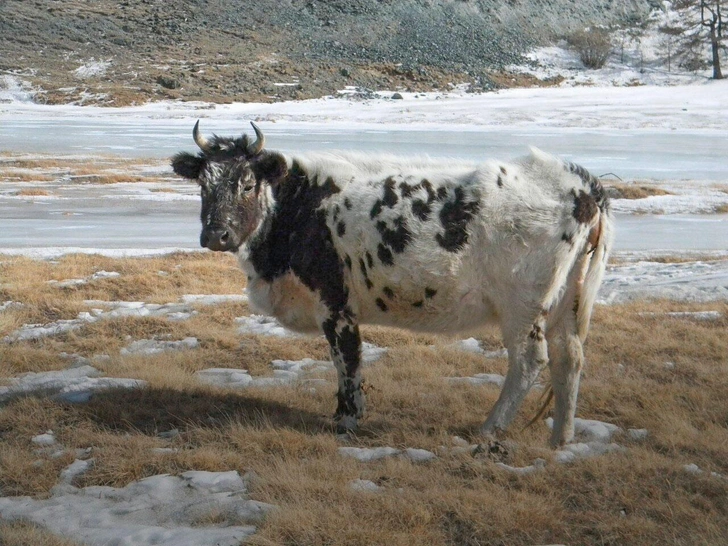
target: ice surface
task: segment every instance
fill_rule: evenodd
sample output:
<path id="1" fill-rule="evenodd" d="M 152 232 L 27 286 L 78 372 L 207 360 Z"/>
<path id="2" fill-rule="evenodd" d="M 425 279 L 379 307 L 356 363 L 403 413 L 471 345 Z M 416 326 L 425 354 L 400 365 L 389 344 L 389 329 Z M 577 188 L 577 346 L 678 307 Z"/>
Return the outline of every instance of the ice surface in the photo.
<path id="1" fill-rule="evenodd" d="M 609 266 L 599 293 L 598 303 L 608 304 L 617 303 L 647 298 L 661 298 L 687 302 L 728 301 L 728 260 L 706 262 L 666 263 L 643 261 Z"/>
<path id="2" fill-rule="evenodd" d="M 5 380 L 10 384 L 6 386 L 0 386 L 0 404 L 7 401 L 20 396 L 50 396 L 57 399 L 70 402 L 85 402 L 89 400 L 93 393 L 104 390 L 121 388 L 128 389 L 141 388 L 147 385 L 145 381 L 133 379 L 101 377 L 101 372 L 92 366 L 86 365 L 67 369 L 68 370 L 24 374 L 16 378 L 9 378 Z"/>
<path id="3" fill-rule="evenodd" d="M 69 484 L 70 478 L 64 485 L 54 488 L 49 499 L 36 500 L 29 497 L 0 497 L 0 518 L 7 521 L 20 520 L 30 521 L 52 532 L 86 544 L 99 545 L 136 546 L 154 544 L 162 546 L 237 546 L 255 532 L 255 526 L 274 506 L 248 499 L 245 484 L 236 471 L 212 472 L 188 471 L 178 477 L 167 475 L 152 476 L 132 483 L 122 488 L 103 486 L 92 486 L 79 489 Z M 87 467 L 92 462 L 76 460 L 65 472 L 76 466 L 74 472 Z"/>

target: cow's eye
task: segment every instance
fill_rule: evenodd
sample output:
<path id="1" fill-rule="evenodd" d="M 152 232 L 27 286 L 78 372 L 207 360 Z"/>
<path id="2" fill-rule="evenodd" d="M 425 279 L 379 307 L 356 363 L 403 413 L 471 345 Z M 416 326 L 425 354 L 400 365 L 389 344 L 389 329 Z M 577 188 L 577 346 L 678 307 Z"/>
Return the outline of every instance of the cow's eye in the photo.
<path id="1" fill-rule="evenodd" d="M 243 190 L 244 193 L 248 193 L 254 189 L 255 185 L 253 184 L 247 184 L 249 185 L 244 185 Z"/>

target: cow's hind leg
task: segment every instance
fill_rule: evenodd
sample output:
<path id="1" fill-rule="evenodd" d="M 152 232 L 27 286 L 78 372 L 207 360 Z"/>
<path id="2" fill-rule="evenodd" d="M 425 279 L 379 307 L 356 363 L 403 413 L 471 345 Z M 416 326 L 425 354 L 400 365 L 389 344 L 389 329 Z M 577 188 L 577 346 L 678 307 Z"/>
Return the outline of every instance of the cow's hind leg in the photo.
<path id="1" fill-rule="evenodd" d="M 548 352 L 545 334 L 545 311 L 540 311 L 532 321 L 512 319 L 504 322 L 502 327 L 509 358 L 509 367 L 504 384 L 498 399 L 481 429 L 482 434 L 492 434 L 506 429 L 513 419 L 521 405 L 524 398 L 537 379 L 540 372 L 548 361 Z M 533 313 L 523 315 L 533 317 Z"/>
<path id="2" fill-rule="evenodd" d="M 554 334 L 549 343 L 551 382 L 554 395 L 554 411 L 553 428 L 550 441 L 552 446 L 557 447 L 572 441 L 574 434 L 574 423 L 580 376 L 584 361 L 582 343 L 576 332 L 576 324 L 571 313 L 564 319 L 563 323 L 554 329 Z"/>
<path id="3" fill-rule="evenodd" d="M 337 432 L 342 433 L 355 430 L 357 426 L 357 419 L 363 416 L 365 404 L 360 367 L 361 363 L 361 340 L 358 326 L 349 313 L 335 313 L 323 323 L 322 328 L 330 346 L 331 356 L 338 373 L 337 409 L 334 418 L 337 424 Z"/>

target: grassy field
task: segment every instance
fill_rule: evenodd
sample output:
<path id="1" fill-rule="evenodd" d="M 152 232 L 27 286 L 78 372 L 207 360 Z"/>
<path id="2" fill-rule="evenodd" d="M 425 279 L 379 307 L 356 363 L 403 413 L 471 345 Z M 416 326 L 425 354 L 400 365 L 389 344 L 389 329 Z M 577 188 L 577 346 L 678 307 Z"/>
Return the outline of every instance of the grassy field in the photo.
<path id="1" fill-rule="evenodd" d="M 539 404 L 539 393 L 530 394 L 519 417 L 496 453 L 442 453 L 439 446 L 453 446 L 453 435 L 478 444 L 476 432 L 499 393 L 497 387 L 448 384 L 444 377 L 506 372 L 506 359 L 488 359 L 446 347 L 454 340 L 379 328 L 364 328 L 363 339 L 389 349 L 386 356 L 366 369 L 368 413 L 357 436 L 345 442 L 334 435 L 330 418 L 335 406 L 335 373 L 321 372 L 327 386 L 232 390 L 201 385 L 194 372 L 211 367 L 246 368 L 253 376 L 272 375 L 271 359 L 329 359 L 322 337 L 280 338 L 239 334 L 233 318 L 250 314 L 243 301 L 196 307 L 197 314 L 179 323 L 155 317 L 129 317 L 97 321 L 72 332 L 35 340 L 0 344 L 0 377 L 67 368 L 71 362 L 60 353 L 111 357 L 92 363 L 108 376 L 144 379 L 147 389 L 99 392 L 86 404 L 66 404 L 43 398 L 16 398 L 0 409 L 0 490 L 3 495 L 48 496 L 62 469 L 74 461 L 72 451 L 55 459 L 35 455 L 31 438 L 50 429 L 67 449 L 91 447 L 95 465 L 77 484 L 122 486 L 146 476 L 195 470 L 254 472 L 251 498 L 277 505 L 252 540 L 252 544 L 451 544 L 455 545 L 620 544 L 725 544 L 728 540 L 728 479 L 712 476 L 710 471 L 728 475 L 728 304 L 688 305 L 661 301 L 597 308 L 586 349 L 587 361 L 577 415 L 630 428 L 646 428 L 650 435 L 640 442 L 623 435 L 615 439 L 626 450 L 557 465 L 547 445 L 548 430 L 541 422 L 522 430 Z M 151 259 L 119 259 L 74 255 L 51 262 L 5 257 L 0 262 L 0 300 L 23 303 L 0 312 L 0 338 L 26 324 L 71 319 L 90 308 L 83 300 L 177 302 L 183 294 L 239 294 L 245 281 L 231 257 L 208 253 L 176 255 Z M 439 453 L 436 460 L 418 464 L 399 457 L 365 464 L 338 454 L 341 445 L 424 448 Z M 131 341 L 151 338 L 177 340 L 190 336 L 200 340 L 198 349 L 152 355 L 120 354 Z M 25 524 L 0 524 L 0 544 L 72 544 Z M 706 321 L 666 316 L 665 311 L 710 310 L 722 312 L 722 319 Z M 499 461 L 515 466 L 530 465 L 538 456 L 547 460 L 544 470 L 519 476 L 495 465 Z M 100 269 L 121 274 L 63 288 L 47 281 L 89 277 Z M 500 348 L 497 330 L 475 332 L 485 349 Z M 371 480 L 382 488 L 376 493 L 356 492 L 349 485 L 355 479 Z M 707 473 L 687 473 L 683 466 L 694 463 Z M 157 434 L 176 428 L 181 434 L 166 440 Z M 151 449 L 170 446 L 178 451 L 160 454 Z"/>

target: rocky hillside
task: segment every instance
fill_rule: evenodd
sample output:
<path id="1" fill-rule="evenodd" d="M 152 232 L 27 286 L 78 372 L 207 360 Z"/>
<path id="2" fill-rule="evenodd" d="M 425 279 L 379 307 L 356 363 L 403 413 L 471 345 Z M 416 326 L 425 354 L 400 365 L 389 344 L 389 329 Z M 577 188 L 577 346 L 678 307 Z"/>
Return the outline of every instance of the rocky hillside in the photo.
<path id="1" fill-rule="evenodd" d="M 0 74 L 14 74 L 36 87 L 38 102 L 125 105 L 156 99 L 174 98 L 221 102 L 319 97 L 351 85 L 369 88 L 427 90 L 446 87 L 450 83 L 470 82 L 474 89 L 488 89 L 505 84 L 504 67 L 519 60 L 525 50 L 588 24 L 627 24 L 642 19 L 649 9 L 649 0 L 240 0 L 3 0 L 0 5 Z"/>

